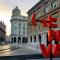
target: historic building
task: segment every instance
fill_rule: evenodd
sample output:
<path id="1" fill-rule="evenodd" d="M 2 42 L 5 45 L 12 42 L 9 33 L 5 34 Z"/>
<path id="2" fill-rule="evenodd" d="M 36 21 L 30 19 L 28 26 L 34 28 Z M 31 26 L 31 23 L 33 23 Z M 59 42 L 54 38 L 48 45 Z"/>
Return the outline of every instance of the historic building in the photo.
<path id="1" fill-rule="evenodd" d="M 47 39 L 47 30 L 49 29 L 45 27 L 42 27 L 42 23 L 39 22 L 39 20 L 42 20 L 42 19 L 47 19 L 47 16 L 50 15 L 54 17 L 58 18 L 58 21 L 56 22 L 59 26 L 57 28 L 55 28 L 55 30 L 60 30 L 60 0 L 40 0 L 37 4 L 34 5 L 27 13 L 28 14 L 28 31 L 30 36 L 31 35 L 31 42 L 30 43 L 32 42 L 34 43 L 34 42 L 40 42 L 40 43 L 44 43 L 46 46 L 48 41 Z M 31 17 L 33 13 L 36 13 L 37 15 L 36 15 L 36 19 L 37 19 L 37 26 L 33 26 L 31 22 Z M 32 34 L 32 35 L 31 35 Z"/>
<path id="2" fill-rule="evenodd" d="M 0 43 L 3 42 L 5 42 L 6 36 L 6 27 L 4 23 L 2 22 L 0 22 Z"/>
<path id="3" fill-rule="evenodd" d="M 14 10 L 13 8 L 11 19 L 10 21 L 11 23 L 11 42 L 14 43 L 26 43 L 27 41 L 26 35 L 28 34 L 27 31 L 27 21 L 28 21 L 27 17 L 21 15 L 21 12 L 17 6 Z"/>

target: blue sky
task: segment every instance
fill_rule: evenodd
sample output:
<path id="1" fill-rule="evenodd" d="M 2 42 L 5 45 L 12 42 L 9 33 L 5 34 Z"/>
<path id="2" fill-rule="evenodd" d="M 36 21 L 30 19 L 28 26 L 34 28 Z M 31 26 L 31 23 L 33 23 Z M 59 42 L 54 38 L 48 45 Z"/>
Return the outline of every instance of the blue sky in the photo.
<path id="1" fill-rule="evenodd" d="M 12 11 L 17 5 L 21 11 L 21 14 L 27 16 L 26 12 L 40 0 L 0 0 L 0 21 L 4 22 L 6 26 L 6 29 L 7 35 L 10 35 L 11 29 L 10 18 L 11 20 Z"/>

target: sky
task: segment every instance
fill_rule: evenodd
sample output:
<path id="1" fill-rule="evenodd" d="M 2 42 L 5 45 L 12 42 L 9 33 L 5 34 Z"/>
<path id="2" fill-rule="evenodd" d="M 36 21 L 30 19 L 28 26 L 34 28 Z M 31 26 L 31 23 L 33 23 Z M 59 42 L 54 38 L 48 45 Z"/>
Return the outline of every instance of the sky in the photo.
<path id="1" fill-rule="evenodd" d="M 11 33 L 11 25 L 10 21 L 12 13 L 12 11 L 17 5 L 18 7 L 21 11 L 21 15 L 27 16 L 27 14 L 26 14 L 28 10 L 34 6 L 39 0 L 0 0 L 0 21 L 4 22 L 6 26 L 6 35 L 10 35 Z"/>

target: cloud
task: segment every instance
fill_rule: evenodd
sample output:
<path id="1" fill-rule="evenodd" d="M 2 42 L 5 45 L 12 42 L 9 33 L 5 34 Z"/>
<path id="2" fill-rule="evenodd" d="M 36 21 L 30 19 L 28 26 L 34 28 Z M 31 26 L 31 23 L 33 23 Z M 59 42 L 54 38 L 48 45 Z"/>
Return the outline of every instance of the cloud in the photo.
<path id="1" fill-rule="evenodd" d="M 5 23 L 6 27 L 6 31 L 7 33 L 5 34 L 9 35 L 10 33 L 11 28 L 10 30 L 11 26 L 10 28 L 11 25 L 10 24 L 11 13 L 11 9 L 10 11 L 9 7 L 2 3 L 0 5 L 0 22 L 1 20 Z"/>
<path id="2" fill-rule="evenodd" d="M 5 4 L 0 4 L 0 15 L 4 15 L 4 16 L 8 15 L 6 16 L 11 15 L 11 12 L 9 8 L 8 7 L 8 6 L 3 5 Z"/>

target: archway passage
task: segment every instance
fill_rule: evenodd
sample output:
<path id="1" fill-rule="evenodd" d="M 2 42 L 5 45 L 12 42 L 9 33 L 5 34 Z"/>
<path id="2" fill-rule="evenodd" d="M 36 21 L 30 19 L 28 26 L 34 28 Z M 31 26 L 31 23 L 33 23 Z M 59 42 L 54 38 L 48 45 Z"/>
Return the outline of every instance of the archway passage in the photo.
<path id="1" fill-rule="evenodd" d="M 22 43 L 25 43 L 25 37 L 22 38 Z"/>
<path id="2" fill-rule="evenodd" d="M 14 43 L 16 43 L 16 37 L 14 37 Z"/>
<path id="3" fill-rule="evenodd" d="M 12 44 L 14 41 L 12 36 L 11 41 Z"/>
<path id="4" fill-rule="evenodd" d="M 41 45 L 41 35 L 39 35 L 39 42 Z"/>
<path id="5" fill-rule="evenodd" d="M 29 38 L 31 38 L 30 42 L 32 42 L 32 36 Z"/>
<path id="6" fill-rule="evenodd" d="M 25 38 L 25 43 L 28 43 L 28 37 Z"/>
<path id="7" fill-rule="evenodd" d="M 18 37 L 18 43 L 21 43 L 21 37 Z"/>
<path id="8" fill-rule="evenodd" d="M 34 42 L 36 42 L 36 36 L 34 36 Z"/>
<path id="9" fill-rule="evenodd" d="M 11 43 L 16 43 L 16 37 L 12 37 L 11 39 Z"/>

